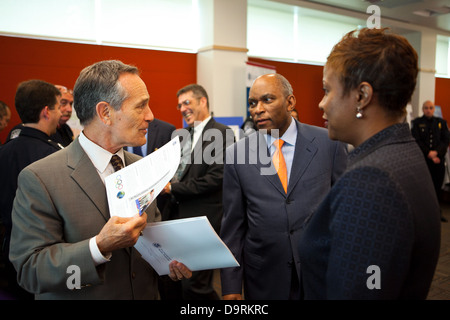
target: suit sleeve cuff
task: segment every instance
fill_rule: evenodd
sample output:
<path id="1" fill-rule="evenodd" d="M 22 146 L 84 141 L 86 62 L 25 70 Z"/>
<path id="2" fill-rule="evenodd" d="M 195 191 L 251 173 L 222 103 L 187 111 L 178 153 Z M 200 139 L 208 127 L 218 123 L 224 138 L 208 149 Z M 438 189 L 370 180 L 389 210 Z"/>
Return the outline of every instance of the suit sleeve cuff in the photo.
<path id="1" fill-rule="evenodd" d="M 105 257 L 100 251 L 97 245 L 96 241 L 96 237 L 94 237 L 90 239 L 89 244 L 91 255 L 96 266 L 107 262 L 111 260 L 110 259 L 112 255 L 111 253 L 107 256 Z"/>

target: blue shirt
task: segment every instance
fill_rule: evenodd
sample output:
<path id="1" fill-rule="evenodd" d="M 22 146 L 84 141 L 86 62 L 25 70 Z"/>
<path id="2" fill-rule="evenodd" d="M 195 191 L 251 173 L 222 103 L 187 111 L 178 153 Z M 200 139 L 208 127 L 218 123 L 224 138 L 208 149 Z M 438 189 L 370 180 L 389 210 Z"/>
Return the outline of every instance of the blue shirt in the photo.
<path id="1" fill-rule="evenodd" d="M 291 124 L 281 138 L 279 138 L 286 142 L 282 145 L 281 151 L 285 159 L 287 170 L 288 182 L 289 184 L 289 179 L 291 171 L 294 156 L 296 139 L 297 139 L 297 128 L 296 121 L 292 118 Z M 276 149 L 272 142 L 278 139 L 268 134 L 264 134 L 269 150 L 271 158 L 272 157 Z"/>
<path id="2" fill-rule="evenodd" d="M 147 143 L 146 143 L 140 147 L 142 151 L 143 156 L 146 156 L 147 154 Z M 126 150 L 129 152 L 134 153 L 133 151 L 133 147 L 126 147 Z M 148 140 L 148 131 L 146 134 L 146 139 L 148 142 L 147 138 Z"/>

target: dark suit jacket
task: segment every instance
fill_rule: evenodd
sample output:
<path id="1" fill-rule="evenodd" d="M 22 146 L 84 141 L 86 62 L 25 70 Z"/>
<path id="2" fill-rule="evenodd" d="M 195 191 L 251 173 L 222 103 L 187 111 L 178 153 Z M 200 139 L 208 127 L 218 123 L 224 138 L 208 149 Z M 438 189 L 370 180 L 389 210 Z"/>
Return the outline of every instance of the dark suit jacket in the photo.
<path id="1" fill-rule="evenodd" d="M 73 140 L 74 139 L 74 135 L 72 130 L 68 124 L 66 123 L 61 126 L 57 127 L 55 134 L 51 135 L 50 138 L 57 143 L 61 144 L 64 147 L 68 146 Z"/>
<path id="2" fill-rule="evenodd" d="M 147 145 L 147 155 L 153 152 L 167 143 L 172 139 L 172 135 L 175 130 L 175 126 L 169 123 L 155 118 L 148 126 Z M 169 204 L 170 199 L 170 195 L 166 194 L 159 194 L 156 200 L 158 208 L 162 215 L 162 220 L 170 220 L 169 211 L 165 209 Z"/>
<path id="3" fill-rule="evenodd" d="M 296 122 L 298 132 L 287 194 L 285 192 L 275 171 L 269 176 L 265 170 L 270 164 L 265 167 L 263 157 L 271 161 L 266 141 L 261 133 L 257 132 L 241 140 L 227 149 L 226 162 L 224 173 L 224 213 L 220 235 L 240 264 L 240 267 L 221 269 L 222 294 L 240 293 L 243 284 L 245 298 L 253 300 L 276 299 L 285 300 L 289 298 L 292 280 L 292 268 L 296 268 L 298 276 L 300 272 L 300 263 L 297 250 L 299 238 L 302 232 L 305 219 L 312 214 L 345 168 L 346 160 L 345 145 L 330 140 L 325 129 Z"/>
<path id="4" fill-rule="evenodd" d="M 176 130 L 175 126 L 169 123 L 155 118 L 151 123 L 150 122 L 148 127 L 147 144 L 147 155 L 164 145 L 172 139 L 172 133 Z"/>
<path id="5" fill-rule="evenodd" d="M 449 147 L 450 140 L 450 136 L 446 121 L 444 119 L 433 116 L 431 119 L 428 119 L 424 116 L 412 120 L 412 129 L 411 130 L 412 134 L 419 146 L 426 159 L 427 159 L 428 153 L 432 150 L 437 151 L 442 165 L 444 165 L 444 158 L 447 151 Z"/>
<path id="6" fill-rule="evenodd" d="M 13 223 L 10 258 L 18 273 L 18 283 L 29 291 L 35 293 L 37 299 L 157 299 L 157 274 L 133 247 L 113 251 L 111 261 L 95 267 L 89 248 L 89 239 L 98 234 L 109 218 L 109 211 L 105 186 L 91 161 L 82 148 L 78 138 L 66 148 L 25 168 L 19 175 L 18 188 L 12 212 Z M 66 283 L 70 274 L 67 269 L 71 266 L 78 266 L 81 273 L 81 290 L 69 290 Z M 149 222 L 159 220 L 160 215 L 154 203 L 146 210 Z M 142 158 L 125 151 L 125 166 Z"/>
<path id="7" fill-rule="evenodd" d="M 222 189 L 224 152 L 226 145 L 234 142 L 234 133 L 230 128 L 217 122 L 212 117 L 204 128 L 201 138 L 195 146 L 191 156 L 191 164 L 187 165 L 179 182 L 171 184 L 171 192 L 174 198 L 172 204 L 172 211 L 179 211 L 174 217 L 185 218 L 206 215 L 216 232 L 219 232 L 222 215 Z M 211 135 L 218 138 L 217 139 L 211 138 Z"/>

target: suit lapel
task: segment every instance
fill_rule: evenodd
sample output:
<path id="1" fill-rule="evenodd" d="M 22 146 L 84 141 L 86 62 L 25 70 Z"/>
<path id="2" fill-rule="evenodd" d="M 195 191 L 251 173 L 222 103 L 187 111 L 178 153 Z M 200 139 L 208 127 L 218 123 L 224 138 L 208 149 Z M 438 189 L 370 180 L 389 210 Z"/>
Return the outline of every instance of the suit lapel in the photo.
<path id="1" fill-rule="evenodd" d="M 295 150 L 294 154 L 293 163 L 289 180 L 288 191 L 288 195 L 294 188 L 303 175 L 317 152 L 317 147 L 309 140 L 305 138 L 304 134 L 302 134 L 303 127 L 301 123 L 297 122 L 297 137 Z"/>
<path id="2" fill-rule="evenodd" d="M 249 141 L 250 158 L 252 155 L 256 155 L 257 162 L 254 165 L 257 169 L 260 175 L 261 175 L 271 183 L 282 195 L 287 196 L 284 190 L 280 180 L 272 164 L 270 154 L 266 140 L 262 134 L 258 132 L 257 134 L 250 136 Z M 246 161 L 251 161 L 248 163 L 253 163 L 253 159 L 246 159 Z"/>
<path id="3" fill-rule="evenodd" d="M 105 219 L 107 221 L 109 218 L 109 209 L 107 201 L 106 190 L 96 169 L 87 155 L 79 143 L 78 139 L 77 139 L 67 147 L 68 151 L 68 166 L 73 169 L 71 176 L 85 193 L 87 197 L 91 200 Z"/>
<path id="4" fill-rule="evenodd" d="M 286 196 L 290 194 L 305 172 L 317 152 L 317 147 L 309 140 L 302 133 L 303 128 L 301 123 L 297 122 L 297 136 L 293 161 L 290 174 L 287 195 L 285 192 L 277 174 L 262 174 L 280 193 Z M 258 161 L 255 165 L 260 173 L 269 172 L 268 165 L 264 163 L 267 162 L 267 159 L 260 159 L 265 153 L 270 160 L 270 153 L 265 139 L 262 134 L 259 133 L 253 136 L 250 136 L 249 141 L 250 154 L 257 154 Z"/>
<path id="5" fill-rule="evenodd" d="M 199 139 L 195 145 L 191 154 L 191 159 L 190 163 L 187 164 L 185 169 L 180 179 L 181 180 L 186 175 L 189 170 L 190 166 L 195 163 L 195 164 L 199 164 L 203 163 L 203 151 L 209 141 L 205 141 L 203 136 L 204 136 L 205 131 L 214 127 L 215 120 L 212 117 L 207 123 L 203 129 L 201 135 Z M 193 128 L 189 129 L 193 131 Z"/>

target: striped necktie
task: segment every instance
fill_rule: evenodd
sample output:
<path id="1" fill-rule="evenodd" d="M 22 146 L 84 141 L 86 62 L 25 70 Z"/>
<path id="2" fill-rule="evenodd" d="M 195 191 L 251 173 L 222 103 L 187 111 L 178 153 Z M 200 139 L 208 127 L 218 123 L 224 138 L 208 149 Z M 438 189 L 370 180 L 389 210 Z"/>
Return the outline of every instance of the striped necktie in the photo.
<path id="1" fill-rule="evenodd" d="M 112 165 L 115 171 L 117 171 L 125 167 L 124 166 L 122 159 L 117 155 L 115 153 L 111 158 L 110 162 Z"/>

